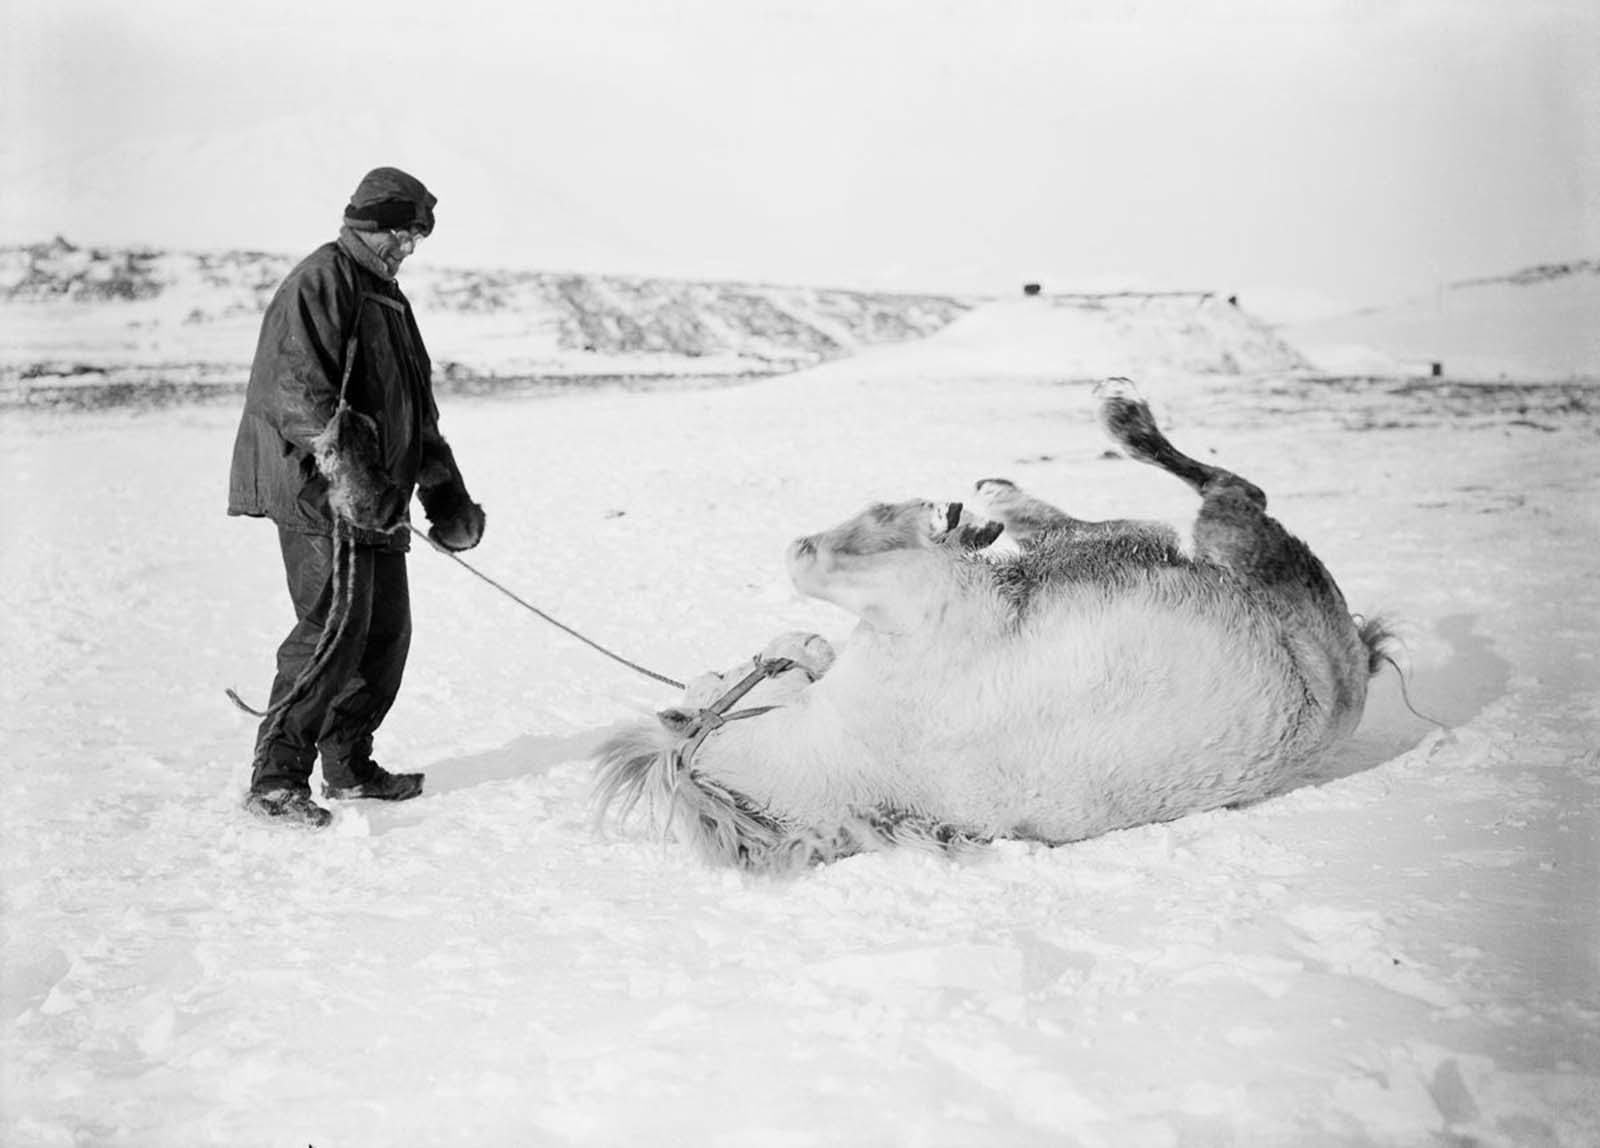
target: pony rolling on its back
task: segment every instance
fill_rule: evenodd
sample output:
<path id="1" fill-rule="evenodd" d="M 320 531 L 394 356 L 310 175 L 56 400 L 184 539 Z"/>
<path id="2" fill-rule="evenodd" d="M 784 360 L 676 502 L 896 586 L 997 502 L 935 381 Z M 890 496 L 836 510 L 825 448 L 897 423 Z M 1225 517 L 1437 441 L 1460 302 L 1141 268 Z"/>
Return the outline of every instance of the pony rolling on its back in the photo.
<path id="1" fill-rule="evenodd" d="M 996 478 L 976 484 L 982 510 L 921 501 L 875 506 L 833 529 L 792 542 L 786 558 L 797 588 L 853 612 L 862 621 L 837 655 L 816 635 L 784 635 L 751 665 L 693 681 L 681 706 L 616 734 L 599 752 L 597 813 L 647 806 L 709 861 L 756 869 L 783 868 L 900 842 L 945 847 L 1002 836 L 1060 843 L 1209 809 L 1258 801 L 1313 779 L 1328 751 L 1353 732 L 1362 715 L 1368 679 L 1385 657 L 1382 625 L 1354 621 L 1334 580 L 1307 547 L 1265 513 L 1266 495 L 1237 475 L 1184 456 L 1165 439 L 1131 382 L 1113 378 L 1098 389 L 1101 423 L 1127 454 L 1182 478 L 1202 496 L 1189 557 L 1170 527 L 1138 521 L 1082 522 Z M 1019 547 L 1009 557 L 980 554 L 1003 530 Z M 748 688 L 750 709 L 728 708 Z"/>

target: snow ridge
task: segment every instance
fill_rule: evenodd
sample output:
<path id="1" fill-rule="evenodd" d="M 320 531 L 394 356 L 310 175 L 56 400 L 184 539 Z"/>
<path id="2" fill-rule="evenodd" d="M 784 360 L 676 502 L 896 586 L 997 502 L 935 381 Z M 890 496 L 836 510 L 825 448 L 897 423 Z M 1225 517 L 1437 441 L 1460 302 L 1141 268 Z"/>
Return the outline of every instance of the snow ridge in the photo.
<path id="1" fill-rule="evenodd" d="M 913 295 L 737 283 L 714 283 L 536 271 L 459 269 L 416 264 L 407 268 L 402 281 L 419 312 L 465 317 L 504 316 L 548 328 L 557 349 L 595 354 L 666 354 L 695 358 L 731 355 L 746 359 L 761 373 L 817 363 L 871 345 L 930 335 L 975 304 L 945 295 Z M 196 326 L 259 313 L 295 260 L 290 256 L 252 251 L 169 252 L 148 248 L 79 247 L 58 236 L 52 242 L 0 249 L 0 300 L 18 304 L 74 303 L 85 306 L 160 301 L 185 324 Z"/>
<path id="2" fill-rule="evenodd" d="M 1233 302 L 1203 291 L 1007 297 L 869 292 L 835 288 L 433 266 L 422 260 L 407 265 L 402 281 L 422 320 L 441 389 L 483 391 L 530 384 L 726 379 L 779 374 L 872 352 L 911 355 L 897 370 L 932 356 L 919 370 L 982 373 L 998 352 L 1013 368 L 1055 379 L 1138 372 L 1236 375 L 1293 372 L 1309 365 L 1289 344 Z M 0 248 L 0 311 L 6 318 L 0 343 L 0 405 L 82 405 L 197 398 L 236 391 L 246 378 L 262 310 L 294 261 L 290 256 L 253 251 L 175 252 L 151 248 L 78 246 L 60 237 L 46 243 Z"/>
<path id="3" fill-rule="evenodd" d="M 1453 289 L 1508 284 L 1522 286 L 1552 282 L 1575 276 L 1600 276 L 1600 259 L 1581 259 L 1572 262 L 1534 265 L 1503 276 L 1482 277 L 1457 281 L 1449 285 Z"/>

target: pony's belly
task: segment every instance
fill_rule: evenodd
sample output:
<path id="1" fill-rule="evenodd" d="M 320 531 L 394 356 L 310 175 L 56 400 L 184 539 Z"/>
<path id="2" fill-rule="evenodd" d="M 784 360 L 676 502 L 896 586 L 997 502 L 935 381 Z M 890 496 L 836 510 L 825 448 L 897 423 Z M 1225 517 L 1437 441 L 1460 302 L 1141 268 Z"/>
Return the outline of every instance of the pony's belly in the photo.
<path id="1" fill-rule="evenodd" d="M 1268 743 L 1216 733 L 1186 746 L 1164 739 L 1132 742 L 1112 731 L 1074 727 L 1067 731 L 1073 742 L 1037 745 L 1013 742 L 996 747 L 999 751 L 934 764 L 928 812 L 938 819 L 993 835 L 1033 837 L 1053 841 L 1075 840 L 1137 824 L 1168 820 L 1198 811 L 1261 800 L 1300 781 L 1306 762 L 1278 754 Z"/>
<path id="2" fill-rule="evenodd" d="M 1129 825 L 1174 818 L 1190 812 L 1259 799 L 1292 784 L 1302 763 L 1282 753 L 1284 720 L 1270 705 L 1227 713 L 1186 709 L 1178 703 L 1157 710 L 1103 714 L 1047 710 L 988 728 L 959 746 L 944 742 L 915 745 L 903 760 L 907 774 L 920 774 L 914 787 L 928 793 L 929 813 L 962 826 L 980 827 L 986 832 L 1071 840 Z"/>
<path id="3" fill-rule="evenodd" d="M 870 679 L 874 688 L 852 693 L 851 724 L 897 779 L 895 785 L 929 815 L 986 831 L 1065 840 L 1269 795 L 1292 784 L 1301 763 L 1292 752 L 1308 719 L 1303 687 L 1280 644 L 1221 629 L 1204 617 L 1171 619 L 1152 627 L 1148 614 L 1109 613 L 1067 620 L 1064 626 L 938 666 L 923 661 L 919 673 L 898 679 L 884 666 Z"/>

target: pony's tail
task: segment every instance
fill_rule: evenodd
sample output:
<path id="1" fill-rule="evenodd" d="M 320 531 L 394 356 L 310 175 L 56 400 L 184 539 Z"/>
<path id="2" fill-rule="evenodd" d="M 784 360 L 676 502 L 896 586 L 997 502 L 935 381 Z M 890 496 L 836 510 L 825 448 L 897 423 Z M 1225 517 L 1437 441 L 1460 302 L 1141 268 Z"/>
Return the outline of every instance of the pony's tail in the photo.
<path id="1" fill-rule="evenodd" d="M 1394 631 L 1387 619 L 1380 615 L 1365 617 L 1356 614 L 1353 618 L 1357 626 L 1357 633 L 1367 653 L 1369 676 L 1376 676 L 1385 664 L 1391 665 L 1400 674 L 1400 668 L 1393 655 L 1399 643 Z"/>
<path id="2" fill-rule="evenodd" d="M 1401 643 L 1391 624 L 1381 615 L 1366 617 L 1354 614 L 1358 635 L 1367 653 L 1369 676 L 1376 676 L 1385 665 L 1393 668 L 1399 680 L 1403 704 L 1413 715 L 1442 729 L 1448 728 L 1444 723 L 1416 709 L 1409 696 L 1407 675 L 1394 656 Z"/>

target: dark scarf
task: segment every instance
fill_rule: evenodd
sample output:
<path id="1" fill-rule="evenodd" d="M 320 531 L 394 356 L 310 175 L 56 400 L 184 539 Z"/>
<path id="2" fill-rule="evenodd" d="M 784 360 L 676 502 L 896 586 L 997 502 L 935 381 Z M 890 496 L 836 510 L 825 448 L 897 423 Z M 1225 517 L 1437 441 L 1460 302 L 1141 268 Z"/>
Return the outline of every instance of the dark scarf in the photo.
<path id="1" fill-rule="evenodd" d="M 338 236 L 338 242 L 342 249 L 361 266 L 383 279 L 391 282 L 396 279 L 396 273 L 390 271 L 384 260 L 374 251 L 367 244 L 356 231 L 347 226 L 342 226 Z"/>

